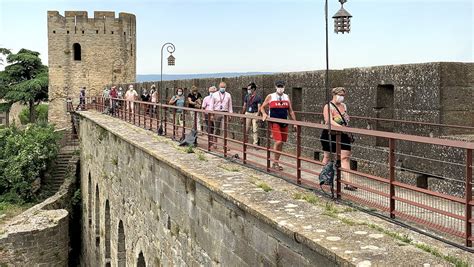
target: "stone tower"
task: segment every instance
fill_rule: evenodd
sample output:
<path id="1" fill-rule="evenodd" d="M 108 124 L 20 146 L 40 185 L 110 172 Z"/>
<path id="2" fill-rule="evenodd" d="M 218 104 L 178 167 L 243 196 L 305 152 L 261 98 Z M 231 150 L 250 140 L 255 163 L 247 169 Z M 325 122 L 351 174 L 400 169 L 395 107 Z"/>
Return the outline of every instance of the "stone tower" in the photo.
<path id="1" fill-rule="evenodd" d="M 60 15 L 58 11 L 48 11 L 48 54 L 49 76 L 49 121 L 56 124 L 60 128 L 68 126 L 70 120 L 66 112 L 66 98 L 71 96 L 75 107 L 78 103 L 79 92 L 81 87 L 86 87 L 86 96 L 94 96 L 100 94 L 105 86 L 112 83 L 121 83 L 134 82 L 136 77 L 136 20 L 135 15 L 127 13 L 120 13 L 117 19 L 114 12 L 94 11 L 94 18 L 89 18 L 86 11 L 66 11 L 64 16 Z"/>

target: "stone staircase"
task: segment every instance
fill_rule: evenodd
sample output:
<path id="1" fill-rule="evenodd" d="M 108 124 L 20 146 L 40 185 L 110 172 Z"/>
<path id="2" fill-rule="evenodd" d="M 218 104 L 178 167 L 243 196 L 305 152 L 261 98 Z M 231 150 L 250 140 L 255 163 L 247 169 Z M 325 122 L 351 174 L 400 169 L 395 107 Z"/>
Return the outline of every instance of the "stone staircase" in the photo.
<path id="1" fill-rule="evenodd" d="M 45 177 L 43 183 L 43 187 L 42 191 L 49 196 L 55 194 L 59 189 L 64 182 L 65 179 L 69 172 L 73 172 L 70 174 L 74 175 L 74 168 L 75 167 L 71 166 L 73 157 L 75 156 L 75 150 L 62 148 L 57 157 L 57 158 L 53 164 L 52 169 L 50 175 Z"/>

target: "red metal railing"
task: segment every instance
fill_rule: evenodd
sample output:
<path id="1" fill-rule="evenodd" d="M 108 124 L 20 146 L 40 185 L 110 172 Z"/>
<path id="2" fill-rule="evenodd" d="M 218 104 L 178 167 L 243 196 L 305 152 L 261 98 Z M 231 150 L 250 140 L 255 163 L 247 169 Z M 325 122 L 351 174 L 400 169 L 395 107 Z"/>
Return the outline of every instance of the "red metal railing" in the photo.
<path id="1" fill-rule="evenodd" d="M 385 162 L 369 162 L 365 172 L 338 167 L 336 182 L 336 197 L 375 208 L 391 217 L 414 223 L 421 227 L 433 229 L 464 240 L 465 245 L 471 247 L 473 239 L 472 226 L 473 221 L 472 210 L 474 203 L 472 196 L 472 172 L 474 143 L 354 128 L 344 128 L 344 132 L 356 135 L 360 138 L 387 138 L 389 146 L 386 150 L 358 145 L 354 145 L 354 149 L 371 149 L 378 153 L 387 154 Z M 207 111 L 140 101 L 126 101 L 122 99 L 105 99 L 100 97 L 86 99 L 86 108 L 104 112 L 112 116 L 155 132 L 162 126 L 164 135 L 178 139 L 192 129 L 197 129 L 200 135 L 198 145 L 207 150 L 240 160 L 244 164 L 258 168 L 292 180 L 299 184 L 308 186 L 320 191 L 317 178 L 323 162 L 309 156 L 314 149 L 319 132 L 327 126 L 315 123 L 268 118 L 268 123 L 285 123 L 295 128 L 294 132 L 289 133 L 294 142 L 285 144 L 286 149 L 280 152 L 272 148 L 271 127 L 260 127 L 260 140 L 266 141 L 256 145 L 250 142 L 245 120 L 258 118 L 253 116 L 231 113 Z M 441 159 L 421 158 L 448 165 L 453 171 L 455 177 L 444 177 L 445 187 L 457 187 L 456 193 L 444 193 L 437 190 L 420 188 L 402 179 L 404 168 L 397 165 L 397 158 L 410 157 L 399 147 L 408 145 L 413 147 L 421 145 L 464 154 L 462 162 L 456 162 L 447 155 L 440 155 Z M 215 134 L 212 118 L 223 116 L 222 134 Z M 272 157 L 276 152 L 282 156 L 278 162 L 285 170 L 271 169 Z M 341 134 L 336 136 L 336 159 L 341 160 Z M 357 188 L 357 191 L 342 190 L 344 185 L 350 185 Z M 379 166 L 378 171 L 372 171 L 371 166 Z M 198 125 L 199 115 L 205 123 Z M 178 124 L 178 118 L 183 122 Z M 464 173 L 464 178 L 459 177 Z"/>

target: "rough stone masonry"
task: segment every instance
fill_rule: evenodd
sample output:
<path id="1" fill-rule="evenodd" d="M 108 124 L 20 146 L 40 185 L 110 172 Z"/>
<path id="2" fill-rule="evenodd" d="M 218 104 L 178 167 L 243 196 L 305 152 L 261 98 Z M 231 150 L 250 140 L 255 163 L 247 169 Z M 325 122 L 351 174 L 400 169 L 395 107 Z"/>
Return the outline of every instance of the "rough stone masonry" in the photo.
<path id="1" fill-rule="evenodd" d="M 83 204 L 83 254 L 82 263 L 88 266 L 171 266 L 409 266 L 447 266 L 451 263 L 397 239 L 392 235 L 407 236 L 418 244 L 424 244 L 440 253 L 467 262 L 472 261 L 472 255 L 447 245 L 347 207 L 337 205 L 319 196 L 311 204 L 295 195 L 308 192 L 281 179 L 231 163 L 227 160 L 197 151 L 188 153 L 170 140 L 111 117 L 91 111 L 80 112 L 81 168 L 81 188 Z"/>
<path id="2" fill-rule="evenodd" d="M 81 87 L 86 87 L 86 94 L 90 96 L 100 94 L 106 84 L 113 83 L 134 82 L 136 75 L 136 19 L 134 14 L 120 13 L 117 19 L 114 12 L 102 11 L 94 11 L 94 18 L 89 18 L 87 11 L 66 11 L 64 16 L 60 15 L 58 11 L 48 11 L 48 55 L 49 77 L 49 98 L 50 102 L 48 116 L 49 121 L 54 123 L 60 128 L 68 126 L 69 118 L 66 109 L 66 98 L 71 97 L 74 101 L 74 107 L 78 102 L 79 91 Z"/>

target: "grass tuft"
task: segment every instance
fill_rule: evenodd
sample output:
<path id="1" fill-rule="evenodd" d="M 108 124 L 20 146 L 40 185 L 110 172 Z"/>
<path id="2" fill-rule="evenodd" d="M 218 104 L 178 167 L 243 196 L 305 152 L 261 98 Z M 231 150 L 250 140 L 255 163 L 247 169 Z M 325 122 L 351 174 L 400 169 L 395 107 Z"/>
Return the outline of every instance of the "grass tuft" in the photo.
<path id="1" fill-rule="evenodd" d="M 264 182 L 261 182 L 257 184 L 258 187 L 263 189 L 266 192 L 272 191 L 273 190 L 269 185 Z"/>

